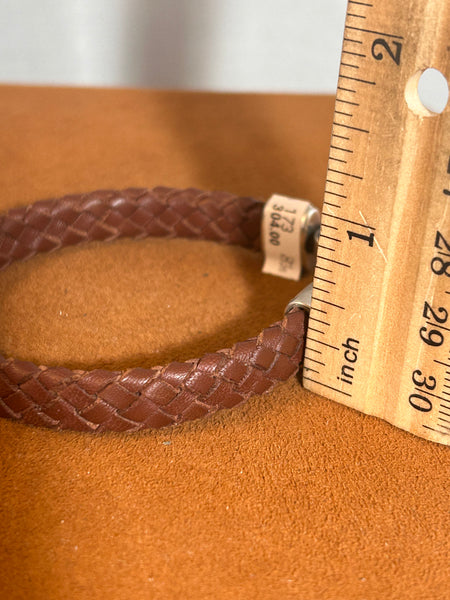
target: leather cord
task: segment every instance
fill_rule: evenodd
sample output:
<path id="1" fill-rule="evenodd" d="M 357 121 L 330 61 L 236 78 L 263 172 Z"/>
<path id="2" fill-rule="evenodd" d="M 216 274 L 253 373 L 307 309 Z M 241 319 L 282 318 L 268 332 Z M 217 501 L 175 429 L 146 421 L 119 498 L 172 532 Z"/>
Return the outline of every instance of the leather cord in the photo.
<path id="1" fill-rule="evenodd" d="M 45 366 L 0 355 L 0 416 L 25 423 L 59 430 L 66 429 L 90 432 L 119 431 L 135 431 L 147 428 L 158 428 L 209 415 L 220 409 L 234 407 L 253 395 L 267 392 L 296 373 L 303 358 L 306 322 L 305 312 L 295 307 L 280 321 L 269 326 L 254 337 L 196 359 L 148 368 L 132 368 L 124 371 L 90 370 L 72 370 L 59 366 Z M 23 207 L 15 208 L 0 216 L 0 271 L 15 261 L 28 259 L 40 252 L 54 251 L 63 247 L 96 240 L 109 241 L 125 237 L 140 239 L 147 236 L 197 238 L 260 250 L 260 228 L 264 203 L 253 198 L 239 197 L 223 192 L 206 192 L 194 189 L 178 190 L 159 187 L 152 189 L 104 190 L 42 201 Z"/>

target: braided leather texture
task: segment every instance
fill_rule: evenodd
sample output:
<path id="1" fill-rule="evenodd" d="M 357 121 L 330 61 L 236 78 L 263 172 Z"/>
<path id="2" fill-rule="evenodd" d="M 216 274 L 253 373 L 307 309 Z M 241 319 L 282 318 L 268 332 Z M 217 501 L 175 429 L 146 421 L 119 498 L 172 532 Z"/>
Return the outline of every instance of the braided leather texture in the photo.
<path id="1" fill-rule="evenodd" d="M 252 395 L 267 392 L 296 372 L 303 357 L 305 330 L 305 312 L 295 309 L 278 322 L 266 328 L 257 336 L 235 344 L 232 348 L 206 354 L 201 358 L 150 368 L 134 368 L 123 371 L 91 370 L 71 370 L 58 366 L 45 366 L 0 356 L 0 416 L 30 424 L 51 428 L 93 432 L 116 431 L 135 431 L 147 428 L 158 428 L 198 418 L 240 404 Z M 181 190 L 159 187 L 151 190 L 130 188 L 122 191 L 106 190 L 37 202 L 29 206 L 13 209 L 0 217 L 0 271 L 16 260 L 25 260 L 40 252 L 50 252 L 66 246 L 97 240 L 109 241 L 124 237 L 141 238 L 148 236 L 198 238 L 259 249 L 263 202 L 222 192 L 205 192 L 194 189 Z"/>

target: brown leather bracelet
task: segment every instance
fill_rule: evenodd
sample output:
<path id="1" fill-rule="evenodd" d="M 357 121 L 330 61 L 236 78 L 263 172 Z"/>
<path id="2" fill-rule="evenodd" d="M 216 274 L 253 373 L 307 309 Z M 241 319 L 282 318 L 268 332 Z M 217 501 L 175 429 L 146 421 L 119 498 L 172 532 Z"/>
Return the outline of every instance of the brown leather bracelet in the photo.
<path id="1" fill-rule="evenodd" d="M 296 373 L 303 358 L 306 323 L 305 311 L 295 306 L 282 320 L 267 327 L 257 336 L 196 359 L 150 368 L 132 368 L 124 371 L 90 370 L 72 370 L 59 366 L 45 366 L 0 356 L 0 416 L 25 423 L 59 430 L 66 429 L 90 432 L 119 431 L 135 431 L 147 428 L 158 428 L 191 420 L 240 404 L 253 395 L 267 392 Z M 147 236 L 196 238 L 240 245 L 258 251 L 260 247 L 260 232 L 263 201 L 222 192 L 205 192 L 194 189 L 181 190 L 159 187 L 151 190 L 132 188 L 120 191 L 106 190 L 37 202 L 28 206 L 13 209 L 0 216 L 0 271 L 15 261 L 28 259 L 36 254 L 95 240 L 110 241 L 124 237 L 139 239 Z"/>

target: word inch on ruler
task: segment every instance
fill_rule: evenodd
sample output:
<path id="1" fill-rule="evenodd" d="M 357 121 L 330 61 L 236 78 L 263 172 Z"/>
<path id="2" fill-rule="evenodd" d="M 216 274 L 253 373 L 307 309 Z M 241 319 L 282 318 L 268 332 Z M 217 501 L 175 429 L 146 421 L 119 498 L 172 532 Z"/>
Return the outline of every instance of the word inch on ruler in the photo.
<path id="1" fill-rule="evenodd" d="M 389 0 L 350 1 L 348 5 L 323 208 L 321 229 L 303 373 L 304 386 L 312 391 L 369 414 L 378 416 L 403 429 L 425 438 L 445 444 L 450 444 L 450 112 L 448 105 L 442 114 L 432 113 L 423 106 L 418 96 L 417 83 L 425 68 L 434 67 L 450 80 L 450 13 L 447 0 L 412 0 L 408 3 Z"/>

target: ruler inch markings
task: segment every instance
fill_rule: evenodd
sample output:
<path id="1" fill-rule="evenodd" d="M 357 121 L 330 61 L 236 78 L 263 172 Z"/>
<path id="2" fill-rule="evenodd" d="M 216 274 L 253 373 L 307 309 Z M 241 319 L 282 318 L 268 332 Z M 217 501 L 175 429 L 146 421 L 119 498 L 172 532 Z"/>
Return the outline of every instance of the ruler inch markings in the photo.
<path id="1" fill-rule="evenodd" d="M 353 150 L 340 147 L 335 145 L 331 145 L 330 147 L 337 150 L 343 151 L 349 153 L 353 153 Z"/>
<path id="2" fill-rule="evenodd" d="M 350 265 L 347 263 L 342 262 L 335 259 L 332 259 L 328 257 L 325 257 L 321 255 L 317 254 L 317 259 L 319 259 L 331 262 L 338 265 L 343 266 L 347 268 L 350 268 Z"/>
<path id="3" fill-rule="evenodd" d="M 312 380 L 312 379 L 307 377 L 303 377 L 304 381 L 305 379 L 311 381 L 320 385 L 328 388 L 345 395 L 351 397 L 351 394 L 350 394 L 332 386 L 325 384 L 319 381 Z"/>
<path id="4" fill-rule="evenodd" d="M 320 374 L 320 371 L 316 371 L 318 370 L 312 368 L 305 365 L 304 364 L 303 370 L 304 368 L 304 371 L 314 372 L 315 373 Z"/>
<path id="5" fill-rule="evenodd" d="M 341 86 L 337 86 L 337 90 L 339 90 L 345 92 L 356 94 L 356 90 L 351 89 L 349 88 L 345 88 Z"/>
<path id="6" fill-rule="evenodd" d="M 326 364 L 322 362 L 305 355 L 304 359 L 309 361 L 313 362 L 322 366 L 326 366 Z"/>
<path id="7" fill-rule="evenodd" d="M 321 228 L 325 227 L 331 229 L 336 230 L 337 232 L 338 228 L 337 227 L 327 224 L 321 223 Z"/>
<path id="8" fill-rule="evenodd" d="M 437 363 L 438 364 L 442 365 L 446 367 L 450 367 L 450 364 L 449 363 L 445 363 L 436 359 L 435 358 L 433 362 Z M 443 378 L 446 379 L 448 378 Z"/>
<path id="9" fill-rule="evenodd" d="M 350 140 L 350 138 L 345 136 L 337 135 L 339 134 L 332 133 L 332 137 L 336 137 L 340 139 Z"/>
<path id="10" fill-rule="evenodd" d="M 350 38 L 344 37 L 344 41 L 346 41 L 352 43 L 362 44 L 363 42 L 359 40 L 352 39 Z"/>
<path id="11" fill-rule="evenodd" d="M 327 168 L 318 252 L 313 282 L 310 327 L 323 327 L 327 334 L 308 329 L 306 347 L 320 348 L 322 365 L 310 363 L 319 373 L 305 371 L 304 384 L 307 389 L 387 421 L 409 432 L 435 442 L 450 445 L 450 285 L 450 214 L 444 203 L 450 199 L 450 113 L 448 109 L 437 115 L 425 110 L 417 99 L 416 83 L 426 63 L 448 75 L 448 41 L 450 37 L 450 13 L 447 0 L 411 0 L 407 2 L 348 0 Z"/>
<path id="12" fill-rule="evenodd" d="M 335 283 L 334 281 L 319 277 L 320 276 L 315 275 L 315 279 L 321 281 L 332 284 L 332 285 L 336 285 L 336 281 Z"/>
<path id="13" fill-rule="evenodd" d="M 337 170 L 339 169 L 334 169 L 330 168 L 328 170 L 332 172 L 341 174 L 341 175 L 355 178 L 361 180 L 363 180 L 363 176 L 361 176 L 345 172 L 341 171 Z"/>
<path id="14" fill-rule="evenodd" d="M 318 319 L 317 319 L 314 317 L 309 316 L 309 321 L 312 321 L 310 320 L 317 322 L 322 323 L 322 324 L 330 326 L 328 325 L 330 324 L 322 320 Z"/>
<path id="15" fill-rule="evenodd" d="M 335 215 L 328 213 L 323 213 L 322 217 L 326 216 L 332 218 L 336 219 L 352 224 L 374 231 L 376 231 L 375 227 L 373 227 L 365 223 L 362 223 L 358 222 Z M 324 226 L 322 222 L 321 227 L 323 227 Z"/>
<path id="16" fill-rule="evenodd" d="M 333 160 L 337 162 L 344 163 L 342 164 L 347 164 L 347 161 L 344 159 L 340 159 L 333 156 L 329 156 L 329 160 Z"/>
<path id="17" fill-rule="evenodd" d="M 350 51 L 343 50 L 342 53 L 342 54 L 346 54 L 359 57 L 366 58 L 366 55 L 361 53 L 358 53 Z"/>
<path id="18" fill-rule="evenodd" d="M 359 103 L 346 100 L 336 97 L 336 102 L 339 102 L 357 107 L 361 105 Z"/>
<path id="19" fill-rule="evenodd" d="M 370 131 L 366 129 L 360 128 L 346 124 L 333 121 L 333 125 L 335 126 L 339 126 L 345 128 L 357 131 L 368 134 L 370 133 Z"/>
<path id="20" fill-rule="evenodd" d="M 321 237 L 327 239 L 340 243 L 343 241 L 341 239 L 330 236 L 328 236 L 324 234 L 323 233 Z"/>
<path id="21" fill-rule="evenodd" d="M 397 39 L 404 40 L 404 37 L 384 32 L 376 31 L 367 29 L 359 28 L 354 26 L 346 25 L 345 28 L 348 29 L 359 31 L 365 33 L 369 33 L 377 35 L 383 37 L 388 37 Z"/>
<path id="22" fill-rule="evenodd" d="M 320 288 L 316 286 L 316 288 L 315 286 L 316 291 L 321 291 L 319 292 L 328 293 L 326 294 L 330 293 L 329 290 L 325 290 L 322 288 Z"/>
<path id="23" fill-rule="evenodd" d="M 311 351 L 319 354 L 323 354 L 322 353 L 320 350 L 309 347 L 311 346 L 305 345 L 305 350 Z"/>
<path id="24" fill-rule="evenodd" d="M 374 81 L 365 80 L 363 79 L 345 75 L 341 74 L 340 73 L 340 78 L 354 81 L 365 84 L 372 85 L 376 85 L 376 82 Z"/>
<path id="25" fill-rule="evenodd" d="M 450 435 L 450 434 L 441 431 L 428 425 L 424 424 L 423 423 L 423 427 L 431 431 L 433 431 L 441 435 Z"/>
<path id="26" fill-rule="evenodd" d="M 450 427 L 438 423 L 437 425 L 449 431 L 450 433 Z"/>
<path id="27" fill-rule="evenodd" d="M 335 350 L 339 350 L 340 349 L 336 347 L 320 340 L 310 337 L 310 341 L 312 341 L 319 344 Z"/>
<path id="28" fill-rule="evenodd" d="M 318 298 L 313 296 L 312 299 L 317 301 L 318 302 L 325 303 L 325 304 L 333 306 L 340 309 L 345 310 L 345 307 L 341 306 L 326 300 Z"/>

